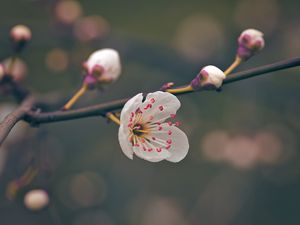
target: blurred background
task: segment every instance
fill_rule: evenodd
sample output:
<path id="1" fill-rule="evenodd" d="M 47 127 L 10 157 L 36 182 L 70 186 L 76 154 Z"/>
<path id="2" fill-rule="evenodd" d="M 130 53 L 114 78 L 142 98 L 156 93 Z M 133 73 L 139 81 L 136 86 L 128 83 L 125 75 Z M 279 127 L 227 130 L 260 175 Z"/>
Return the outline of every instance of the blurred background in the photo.
<path id="1" fill-rule="evenodd" d="M 222 92 L 201 92 L 180 97 L 182 106 L 177 115 L 190 141 L 189 155 L 177 165 L 169 162 L 152 163 L 136 158 L 131 161 L 121 151 L 117 138 L 118 127 L 99 117 L 42 125 L 35 129 L 24 123 L 18 124 L 0 150 L 0 225 L 66 225 L 201 225 L 300 224 L 300 143 L 298 138 L 300 129 L 300 85 L 299 67 L 231 84 L 225 87 Z M 92 91 L 78 102 L 77 107 L 90 105 L 158 89 L 162 84 L 172 81 L 179 85 L 189 83 L 204 65 L 212 64 L 224 69 L 233 61 L 237 45 L 237 37 L 245 28 L 255 28 L 265 32 L 266 48 L 237 69 L 242 70 L 300 55 L 299 39 L 300 35 L 300 4 L 298 0 L 281 1 L 277 0 L 202 1 L 192 0 L 139 1 L 97 0 L 15 0 L 1 2 L 0 19 L 0 59 L 3 63 L 11 54 L 9 31 L 15 24 L 24 24 L 32 28 L 33 40 L 21 55 L 14 72 L 16 77 L 34 92 L 69 97 L 80 85 L 83 76 L 81 64 L 93 50 L 109 47 L 117 49 L 121 55 L 123 70 L 121 78 L 103 92 Z M 24 197 L 33 189 L 43 189 L 44 209 L 34 211 L 24 204 Z M 16 107 L 10 97 L 0 97 L 0 115 L 1 119 Z"/>

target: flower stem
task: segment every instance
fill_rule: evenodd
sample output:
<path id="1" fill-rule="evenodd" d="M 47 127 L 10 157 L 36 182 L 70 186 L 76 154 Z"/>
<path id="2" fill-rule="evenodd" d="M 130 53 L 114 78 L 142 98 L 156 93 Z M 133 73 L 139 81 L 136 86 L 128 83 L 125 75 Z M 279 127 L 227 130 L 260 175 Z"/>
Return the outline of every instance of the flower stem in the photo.
<path id="1" fill-rule="evenodd" d="M 17 55 L 16 54 L 12 56 L 10 61 L 9 62 L 7 70 L 7 74 L 12 75 L 13 70 L 14 66 L 15 63 L 17 59 Z"/>
<path id="2" fill-rule="evenodd" d="M 7 187 L 6 192 L 7 197 L 12 200 L 13 199 L 15 198 L 19 190 L 30 184 L 35 178 L 38 174 L 39 173 L 38 169 L 31 166 L 29 166 L 21 177 L 10 182 Z"/>
<path id="3" fill-rule="evenodd" d="M 69 110 L 76 102 L 87 90 L 88 89 L 88 85 L 84 84 L 82 86 L 69 101 L 63 106 L 62 110 Z"/>
<path id="4" fill-rule="evenodd" d="M 189 85 L 186 86 L 177 88 L 164 90 L 167 92 L 174 94 L 180 94 L 193 91 L 193 88 Z"/>
<path id="5" fill-rule="evenodd" d="M 118 125 L 120 125 L 120 119 L 112 113 L 110 112 L 106 114 L 106 117 L 112 121 L 113 122 L 117 124 Z"/>
<path id="6" fill-rule="evenodd" d="M 239 56 L 236 56 L 236 57 L 233 63 L 226 69 L 224 73 L 226 76 L 232 72 L 235 68 L 241 64 L 242 60 Z"/>

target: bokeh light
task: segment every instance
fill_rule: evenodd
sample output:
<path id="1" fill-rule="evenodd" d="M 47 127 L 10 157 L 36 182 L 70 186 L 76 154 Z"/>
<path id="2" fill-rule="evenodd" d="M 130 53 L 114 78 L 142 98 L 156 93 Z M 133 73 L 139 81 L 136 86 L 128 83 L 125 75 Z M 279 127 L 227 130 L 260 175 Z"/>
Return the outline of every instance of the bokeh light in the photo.
<path id="1" fill-rule="evenodd" d="M 13 67 L 12 65 L 11 70 L 10 72 L 15 81 L 19 82 L 24 80 L 28 72 L 28 68 L 27 65 L 24 60 L 23 60 L 19 58 L 15 58 L 13 62 Z M 2 62 L 6 70 L 10 67 L 12 60 L 10 57 Z"/>
<path id="2" fill-rule="evenodd" d="M 61 186 L 60 184 L 59 194 L 62 198 L 61 199 L 63 204 L 68 207 L 76 209 L 81 208 L 93 207 L 101 205 L 107 196 L 107 192 L 106 183 L 100 175 L 93 172 L 87 171 L 89 172 L 83 172 L 70 177 L 66 180 L 62 181 Z"/>
<path id="3" fill-rule="evenodd" d="M 107 21 L 102 17 L 97 15 L 93 15 L 95 16 L 90 16 L 84 17 L 78 20 L 74 25 L 74 35 L 79 41 L 83 42 L 87 42 L 104 38 L 108 33 L 109 31 L 109 25 Z"/>
<path id="4" fill-rule="evenodd" d="M 280 5 L 279 1 L 275 0 L 242 0 L 237 3 L 235 14 L 235 22 L 240 29 L 255 28 L 261 30 L 266 34 L 270 34 L 277 29 L 279 20 L 280 22 Z"/>
<path id="5" fill-rule="evenodd" d="M 183 20 L 179 25 L 175 34 L 173 43 L 175 47 L 178 51 L 182 55 L 193 62 L 200 62 L 217 56 L 218 52 L 221 52 L 224 47 L 224 38 L 225 40 L 223 29 L 221 23 L 211 16 L 198 14 L 196 14 L 188 17 Z"/>
<path id="6" fill-rule="evenodd" d="M 82 14 L 82 8 L 79 2 L 75 0 L 60 0 L 62 1 L 58 1 L 55 7 L 54 12 L 57 20 L 62 23 L 65 24 L 71 24 L 75 22 Z"/>
<path id="7" fill-rule="evenodd" d="M 62 49 L 56 48 L 48 52 L 46 56 L 45 62 L 48 69 L 55 72 L 61 72 L 65 71 L 68 67 L 69 63 L 69 60 L 68 53 Z"/>

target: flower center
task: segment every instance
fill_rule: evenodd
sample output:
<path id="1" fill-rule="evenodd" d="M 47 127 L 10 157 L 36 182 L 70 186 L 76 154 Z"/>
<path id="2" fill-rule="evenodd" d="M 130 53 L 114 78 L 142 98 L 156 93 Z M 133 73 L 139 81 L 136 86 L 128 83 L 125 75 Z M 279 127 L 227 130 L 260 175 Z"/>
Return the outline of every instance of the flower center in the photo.
<path id="1" fill-rule="evenodd" d="M 140 137 L 141 136 L 146 133 L 147 133 L 147 130 L 144 129 L 144 125 L 142 124 L 135 124 L 132 129 L 133 134 Z"/>

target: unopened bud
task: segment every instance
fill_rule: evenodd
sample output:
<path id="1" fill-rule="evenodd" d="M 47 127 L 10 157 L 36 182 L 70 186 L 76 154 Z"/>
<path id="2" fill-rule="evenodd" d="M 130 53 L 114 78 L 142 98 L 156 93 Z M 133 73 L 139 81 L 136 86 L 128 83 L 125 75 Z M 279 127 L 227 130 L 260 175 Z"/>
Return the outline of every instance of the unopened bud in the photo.
<path id="1" fill-rule="evenodd" d="M 243 60 L 247 60 L 263 48 L 265 44 L 263 36 L 263 33 L 255 29 L 248 29 L 244 31 L 243 31 L 239 37 L 238 40 L 238 44 L 239 44 L 237 52 L 237 56 Z"/>
<path id="2" fill-rule="evenodd" d="M 198 75 L 193 79 L 190 85 L 191 85 L 194 90 L 201 89 L 201 88 L 208 89 L 216 89 L 221 87 L 224 79 L 226 77 L 223 71 L 216 67 L 211 65 L 203 67 Z"/>
<path id="3" fill-rule="evenodd" d="M 13 42 L 16 53 L 17 52 L 21 51 L 26 44 L 26 43 L 30 41 L 32 36 L 31 31 L 27 26 L 21 25 L 17 25 L 13 27 L 10 32 L 10 36 Z"/>
<path id="4" fill-rule="evenodd" d="M 27 208 L 34 211 L 40 210 L 46 207 L 49 203 L 49 197 L 47 192 L 41 189 L 35 189 L 37 190 L 32 190 L 27 193 L 26 194 L 24 198 L 24 203 Z"/>
<path id="5" fill-rule="evenodd" d="M 94 81 L 101 84 L 115 82 L 113 81 L 117 80 L 120 75 L 121 71 L 121 66 L 120 59 L 119 55 L 117 51 L 112 49 L 101 49 L 91 54 L 87 61 L 83 65 L 87 73 L 87 77 L 91 76 L 97 79 Z M 84 79 L 90 82 L 93 79 Z"/>

